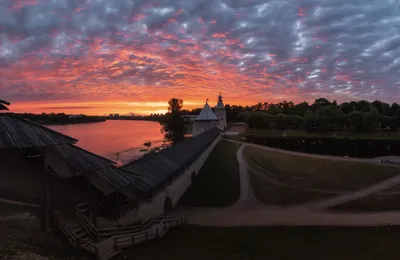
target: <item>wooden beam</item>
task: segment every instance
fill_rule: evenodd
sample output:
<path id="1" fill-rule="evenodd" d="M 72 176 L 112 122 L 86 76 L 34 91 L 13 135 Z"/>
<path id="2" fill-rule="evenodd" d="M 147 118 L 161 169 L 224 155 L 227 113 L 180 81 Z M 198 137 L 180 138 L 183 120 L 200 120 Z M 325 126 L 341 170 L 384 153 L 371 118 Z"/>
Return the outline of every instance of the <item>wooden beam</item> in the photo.
<path id="1" fill-rule="evenodd" d="M 43 171 L 42 175 L 43 179 L 43 186 L 42 203 L 42 207 L 41 226 L 42 230 L 47 232 L 51 231 L 50 224 L 51 215 L 50 206 L 50 186 L 49 173 L 48 156 L 48 152 L 47 148 L 43 148 L 42 153 L 43 159 Z"/>
<path id="2" fill-rule="evenodd" d="M 50 212 L 50 224 L 51 229 L 55 230 L 55 216 L 56 208 L 55 203 L 56 205 L 56 200 L 55 183 L 56 177 L 55 173 L 50 173 Z"/>
<path id="3" fill-rule="evenodd" d="M 120 217 L 120 196 L 119 191 L 116 191 L 116 219 L 117 221 Z"/>
<path id="4" fill-rule="evenodd" d="M 99 207 L 98 202 L 98 192 L 96 188 L 92 185 L 90 183 L 89 198 L 90 196 L 89 204 L 89 208 L 90 220 L 95 227 L 97 227 L 98 208 Z"/>

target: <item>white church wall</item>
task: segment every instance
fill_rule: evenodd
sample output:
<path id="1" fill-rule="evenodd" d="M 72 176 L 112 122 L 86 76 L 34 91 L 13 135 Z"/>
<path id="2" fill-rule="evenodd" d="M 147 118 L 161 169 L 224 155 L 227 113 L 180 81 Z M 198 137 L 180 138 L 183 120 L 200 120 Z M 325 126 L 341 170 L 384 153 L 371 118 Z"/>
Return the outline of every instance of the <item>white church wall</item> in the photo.
<path id="1" fill-rule="evenodd" d="M 219 120 L 220 127 L 224 129 L 227 126 L 226 111 L 225 109 L 215 109 L 215 114 L 216 116 Z"/>
<path id="2" fill-rule="evenodd" d="M 211 120 L 213 121 L 194 121 L 193 126 L 193 130 L 192 135 L 194 136 L 206 131 L 207 130 L 212 128 L 216 126 L 220 126 L 219 121 L 215 120 Z"/>
<path id="3" fill-rule="evenodd" d="M 183 174 L 173 181 L 171 185 L 168 186 L 163 190 L 156 195 L 151 202 L 144 202 L 140 203 L 137 209 L 130 212 L 126 214 L 120 219 L 118 221 L 119 224 L 126 225 L 131 224 L 135 222 L 143 220 L 149 217 L 156 217 L 164 214 L 164 204 L 167 198 L 171 198 L 173 208 L 187 189 L 191 184 L 192 178 L 192 173 L 198 174 L 204 163 L 215 146 L 220 140 L 222 136 L 218 136 L 190 166 L 186 168 Z"/>

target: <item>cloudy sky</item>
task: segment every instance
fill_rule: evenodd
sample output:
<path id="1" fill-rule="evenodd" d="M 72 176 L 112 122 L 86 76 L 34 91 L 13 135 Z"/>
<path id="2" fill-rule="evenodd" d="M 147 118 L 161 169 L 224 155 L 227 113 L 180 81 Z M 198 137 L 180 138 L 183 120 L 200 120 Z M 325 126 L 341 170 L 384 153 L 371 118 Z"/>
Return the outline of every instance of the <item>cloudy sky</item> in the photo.
<path id="1" fill-rule="evenodd" d="M 94 114 L 139 112 L 144 113 L 165 111 L 167 99 L 175 96 L 184 99 L 187 108 L 201 106 L 207 97 L 213 105 L 219 92 L 223 93 L 225 103 L 236 104 L 251 104 L 261 101 L 310 101 L 321 96 L 342 101 L 353 99 L 381 100 L 389 102 L 400 101 L 400 3 L 396 0 L 167 0 L 162 1 L 130 0 L 0 0 L 0 97 L 13 103 L 10 108 L 14 111 L 83 113 Z"/>

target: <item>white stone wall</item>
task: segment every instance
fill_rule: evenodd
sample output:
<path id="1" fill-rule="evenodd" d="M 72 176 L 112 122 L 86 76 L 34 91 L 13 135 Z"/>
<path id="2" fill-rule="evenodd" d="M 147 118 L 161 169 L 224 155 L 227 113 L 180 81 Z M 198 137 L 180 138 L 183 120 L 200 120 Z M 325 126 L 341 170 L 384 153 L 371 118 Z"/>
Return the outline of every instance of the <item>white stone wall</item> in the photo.
<path id="1" fill-rule="evenodd" d="M 227 126 L 226 111 L 225 109 L 217 109 L 216 107 L 215 112 L 216 117 L 220 120 L 219 121 L 220 127 L 223 129 Z"/>
<path id="2" fill-rule="evenodd" d="M 219 121 L 215 120 L 210 120 L 212 121 L 195 121 L 193 122 L 193 126 L 192 135 L 194 136 L 206 131 L 216 126 L 220 126 L 220 125 Z"/>
<path id="3" fill-rule="evenodd" d="M 173 181 L 171 185 L 167 187 L 156 195 L 151 202 L 141 202 L 138 207 L 138 211 L 132 210 L 134 211 L 128 213 L 118 221 L 119 224 L 126 225 L 131 224 L 135 222 L 143 220 L 149 217 L 156 217 L 164 214 L 164 204 L 167 197 L 169 197 L 172 201 L 174 207 L 187 189 L 191 184 L 192 174 L 193 172 L 197 175 L 206 160 L 216 144 L 220 141 L 221 137 L 222 136 L 218 136 L 199 157 L 193 164 L 189 166 L 181 176 L 177 179 Z"/>

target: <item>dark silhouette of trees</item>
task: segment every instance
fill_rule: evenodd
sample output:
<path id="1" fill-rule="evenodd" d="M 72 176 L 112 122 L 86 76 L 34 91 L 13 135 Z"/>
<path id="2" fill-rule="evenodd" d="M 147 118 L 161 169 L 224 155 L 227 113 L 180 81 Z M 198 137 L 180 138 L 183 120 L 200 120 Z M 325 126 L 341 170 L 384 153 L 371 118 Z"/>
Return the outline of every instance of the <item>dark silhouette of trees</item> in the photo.
<path id="1" fill-rule="evenodd" d="M 313 113 L 311 109 L 308 109 L 305 114 L 303 118 L 303 123 L 305 130 L 310 131 L 312 131 L 314 129 L 316 120 L 315 114 Z"/>
<path id="2" fill-rule="evenodd" d="M 342 129 L 344 126 L 346 121 L 346 117 L 339 106 L 335 105 L 330 105 L 322 106 L 317 110 L 315 119 L 316 121 L 316 126 L 318 129 L 323 131 L 330 130 Z"/>
<path id="3" fill-rule="evenodd" d="M 162 128 L 161 127 L 161 132 L 164 133 L 164 137 L 165 141 L 169 142 L 172 144 L 185 140 L 185 135 L 187 132 L 187 124 L 186 120 L 182 116 L 183 100 L 175 98 L 171 98 L 168 103 L 169 105 L 168 111 L 165 115 L 165 117 Z"/>
<path id="4" fill-rule="evenodd" d="M 332 102 L 324 98 L 318 98 L 310 105 L 306 102 L 302 102 L 298 104 L 294 104 L 290 101 L 285 101 L 274 104 L 266 102 L 260 102 L 252 106 L 229 106 L 230 116 L 228 120 L 233 116 L 235 120 L 247 122 L 250 127 L 261 128 L 273 128 L 286 129 L 303 127 L 306 131 L 334 131 L 338 130 L 373 131 L 377 129 L 396 131 L 400 130 L 400 105 L 396 103 L 390 104 L 379 101 L 369 102 L 364 100 L 347 102 L 339 104 L 334 100 Z M 235 107 L 235 113 L 232 112 Z"/>
<path id="5" fill-rule="evenodd" d="M 292 107 L 289 111 L 289 114 L 294 115 L 300 116 L 303 117 L 308 109 L 309 109 L 309 104 L 307 102 L 304 102 L 297 104 Z"/>

